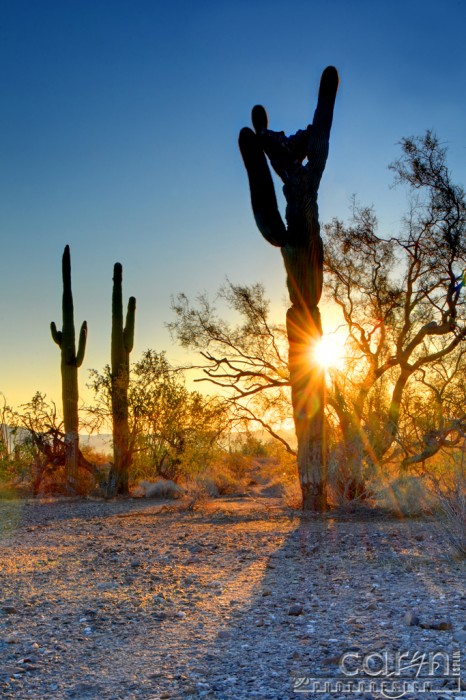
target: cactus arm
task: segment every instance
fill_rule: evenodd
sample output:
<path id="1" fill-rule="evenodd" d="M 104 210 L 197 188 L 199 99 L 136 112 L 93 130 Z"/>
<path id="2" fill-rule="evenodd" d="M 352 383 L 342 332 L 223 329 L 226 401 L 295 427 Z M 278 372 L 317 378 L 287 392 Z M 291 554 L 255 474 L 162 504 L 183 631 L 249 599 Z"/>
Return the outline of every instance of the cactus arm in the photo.
<path id="1" fill-rule="evenodd" d="M 116 375 L 119 371 L 119 367 L 122 361 L 123 329 L 123 316 L 122 293 L 122 265 L 118 262 L 114 264 L 113 279 L 112 302 L 112 321 L 111 344 L 111 357 L 112 373 Z"/>
<path id="2" fill-rule="evenodd" d="M 306 169 L 311 182 L 314 188 L 318 187 L 324 170 L 328 155 L 330 131 L 332 127 L 334 106 L 339 83 L 339 78 L 337 70 L 331 66 L 323 71 L 319 88 L 318 101 L 314 116 L 313 122 L 307 149 L 308 162 Z"/>
<path id="3" fill-rule="evenodd" d="M 134 340 L 135 315 L 136 305 L 136 301 L 135 297 L 130 297 L 128 303 L 125 326 L 123 334 L 125 349 L 128 354 L 133 350 Z"/>
<path id="4" fill-rule="evenodd" d="M 259 230 L 265 239 L 274 246 L 280 247 L 286 244 L 287 238 L 286 229 L 279 211 L 273 182 L 266 158 L 259 141 L 259 137 L 250 129 L 246 127 L 241 130 L 239 138 L 239 145 L 249 180 L 251 201 L 254 217 Z"/>
<path id="5" fill-rule="evenodd" d="M 81 367 L 84 357 L 86 345 L 87 335 L 87 323 L 88 322 L 84 321 L 81 327 L 79 336 L 78 349 L 76 357 L 76 367 Z"/>
<path id="6" fill-rule="evenodd" d="M 339 83 L 339 76 L 337 71 L 334 67 L 330 66 L 323 71 L 319 88 L 318 101 L 313 120 L 313 129 L 315 134 L 329 138 L 333 119 L 334 106 Z"/>
<path id="7" fill-rule="evenodd" d="M 267 113 L 265 109 L 262 105 L 256 105 L 252 110 L 252 121 L 254 129 L 256 134 L 260 134 L 260 132 L 268 127 L 268 118 Z"/>
<path id="8" fill-rule="evenodd" d="M 62 261 L 63 294 L 62 299 L 63 323 L 63 332 L 69 334 L 68 343 L 70 343 L 73 335 L 73 343 L 74 341 L 74 315 L 73 300 L 71 282 L 71 270 L 70 249 L 69 245 L 66 245 L 64 251 Z"/>
<path id="9" fill-rule="evenodd" d="M 57 328 L 55 322 L 51 322 L 51 325 L 50 325 L 52 337 L 55 343 L 60 347 L 61 347 L 62 339 L 62 332 L 57 330 Z"/>

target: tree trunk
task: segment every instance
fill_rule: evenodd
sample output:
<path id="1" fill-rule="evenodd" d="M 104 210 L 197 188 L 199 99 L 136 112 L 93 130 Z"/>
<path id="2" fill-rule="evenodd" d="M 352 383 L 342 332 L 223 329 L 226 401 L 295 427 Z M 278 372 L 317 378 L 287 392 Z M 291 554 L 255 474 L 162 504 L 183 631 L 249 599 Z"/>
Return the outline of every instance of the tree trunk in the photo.
<path id="1" fill-rule="evenodd" d="M 402 369 L 393 389 L 388 415 L 385 424 L 385 429 L 378 442 L 374 440 L 374 451 L 377 458 L 381 460 L 388 451 L 393 443 L 398 430 L 402 398 L 405 387 L 413 373 L 413 369 L 410 367 Z"/>

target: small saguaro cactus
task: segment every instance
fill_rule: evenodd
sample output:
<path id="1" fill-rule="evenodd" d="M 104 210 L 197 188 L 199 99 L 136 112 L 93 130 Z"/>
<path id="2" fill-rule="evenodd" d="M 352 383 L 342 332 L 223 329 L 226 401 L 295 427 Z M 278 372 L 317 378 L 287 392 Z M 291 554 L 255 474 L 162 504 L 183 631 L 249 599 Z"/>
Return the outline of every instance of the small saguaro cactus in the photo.
<path id="1" fill-rule="evenodd" d="M 62 330 L 58 331 L 55 323 L 51 322 L 51 330 L 52 338 L 61 350 L 61 365 L 63 410 L 65 437 L 65 468 L 67 492 L 74 493 L 77 489 L 77 474 L 79 453 L 78 380 L 78 369 L 81 365 L 84 358 L 87 335 L 87 324 L 84 320 L 80 330 L 77 353 L 76 351 L 73 301 L 71 285 L 71 273 L 70 250 L 68 244 L 64 250 L 62 261 L 63 293 L 62 302 Z"/>
<path id="2" fill-rule="evenodd" d="M 326 509 L 326 462 L 324 428 L 325 377 L 322 369 L 313 358 L 312 348 L 322 336 L 321 318 L 318 306 L 322 292 L 323 276 L 323 248 L 318 217 L 317 195 L 320 182 L 327 160 L 334 105 L 339 82 L 336 68 L 328 67 L 322 73 L 317 105 L 312 124 L 288 137 L 284 133 L 269 130 L 267 114 L 263 106 L 255 106 L 252 111 L 253 130 L 244 127 L 240 132 L 239 145 L 248 175 L 253 212 L 257 226 L 266 240 L 281 249 L 287 274 L 287 283 L 291 304 L 287 314 L 287 329 L 289 344 L 289 365 L 294 419 L 298 443 L 298 464 L 304 509 L 321 511 Z M 267 157 L 284 184 L 283 190 L 286 201 L 286 226 L 280 215 Z"/>
<path id="3" fill-rule="evenodd" d="M 128 494 L 128 480 L 133 451 L 130 444 L 128 413 L 128 396 L 130 365 L 129 358 L 134 342 L 134 335 L 136 300 L 133 296 L 129 298 L 125 325 L 123 325 L 122 278 L 122 265 L 117 262 L 114 266 L 112 302 L 111 362 L 111 390 L 113 433 L 113 445 L 114 459 L 109 478 L 108 495 Z"/>

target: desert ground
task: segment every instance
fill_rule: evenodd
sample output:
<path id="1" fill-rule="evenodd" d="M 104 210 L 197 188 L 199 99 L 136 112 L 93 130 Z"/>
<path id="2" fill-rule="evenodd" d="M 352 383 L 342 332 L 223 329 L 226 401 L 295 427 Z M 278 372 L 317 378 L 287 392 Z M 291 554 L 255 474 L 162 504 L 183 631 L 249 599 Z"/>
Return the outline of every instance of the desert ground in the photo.
<path id="1" fill-rule="evenodd" d="M 382 697 L 375 686 L 367 694 L 354 696 L 341 686 L 327 692 L 308 691 L 312 679 L 348 680 L 349 668 L 361 680 L 365 662 L 378 683 L 383 675 L 376 666 L 405 652 L 405 659 L 426 658 L 439 651 L 453 663 L 459 653 L 466 659 L 466 565 L 449 546 L 435 519 L 395 519 L 379 513 L 334 511 L 318 518 L 288 508 L 277 498 L 229 497 L 198 504 L 145 499 L 100 500 L 68 499 L 0 501 L 0 685 L 2 698 L 45 700 L 230 699 L 292 700 L 301 696 L 313 698 Z M 436 693 L 404 692 L 404 698 L 466 698 L 466 686 L 457 674 L 446 679 L 443 666 L 434 677 Z M 414 677 L 418 666 L 409 662 L 402 676 Z"/>

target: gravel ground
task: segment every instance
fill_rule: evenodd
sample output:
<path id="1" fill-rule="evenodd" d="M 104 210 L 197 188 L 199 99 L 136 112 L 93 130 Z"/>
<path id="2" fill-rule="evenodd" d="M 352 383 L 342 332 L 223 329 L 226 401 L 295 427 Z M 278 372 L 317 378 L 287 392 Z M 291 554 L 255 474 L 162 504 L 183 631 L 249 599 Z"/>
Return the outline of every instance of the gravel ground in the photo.
<path id="1" fill-rule="evenodd" d="M 0 509 L 0 692 L 4 698 L 46 700 L 131 699 L 299 699 L 298 689 L 310 691 L 309 679 L 382 681 L 381 663 L 395 664 L 398 652 L 406 652 L 403 678 L 416 672 L 415 655 L 444 651 L 451 663 L 457 651 L 466 659 L 466 563 L 454 557 L 434 521 L 331 516 L 319 519 L 287 511 L 276 501 L 216 500 L 194 512 L 142 499 L 114 501 L 1 502 Z M 437 692 L 405 691 L 403 698 L 466 698 L 466 686 L 450 695 L 448 681 L 437 677 L 432 680 Z M 335 687 L 319 692 L 316 688 L 303 697 L 337 700 L 355 696 Z M 379 698 L 379 685 L 359 698 Z M 346 651 L 344 669 L 356 673 L 349 678 L 339 665 Z"/>

